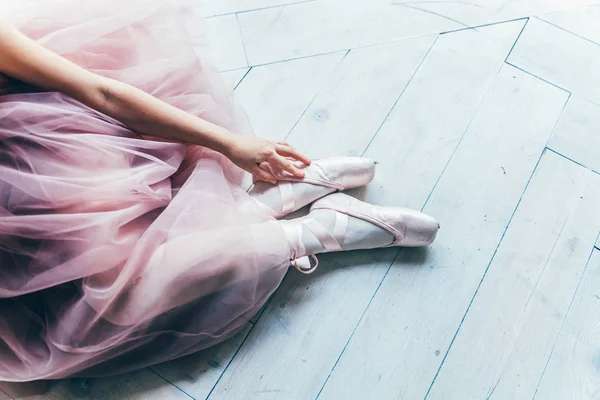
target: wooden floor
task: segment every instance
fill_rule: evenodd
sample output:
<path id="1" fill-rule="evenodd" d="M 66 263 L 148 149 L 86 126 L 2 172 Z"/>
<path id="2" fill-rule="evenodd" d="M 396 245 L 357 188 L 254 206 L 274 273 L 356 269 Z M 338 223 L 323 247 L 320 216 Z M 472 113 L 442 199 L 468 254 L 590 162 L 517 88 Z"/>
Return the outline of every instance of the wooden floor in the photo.
<path id="1" fill-rule="evenodd" d="M 27 399 L 208 399 L 212 400 L 281 399 L 285 400 L 376 399 L 600 399 L 600 80 L 600 7 L 588 0 L 485 0 L 449 1 L 318 0 L 196 0 L 206 20 L 215 60 L 258 134 L 275 139 L 285 139 L 313 158 L 331 155 L 363 155 L 379 161 L 376 181 L 356 194 L 375 204 L 409 206 L 430 213 L 442 223 L 437 242 L 427 250 L 389 250 L 325 255 L 316 274 L 307 277 L 291 271 L 260 316 L 237 337 L 204 353 L 111 379 L 63 381 L 53 385 L 47 393 Z"/>

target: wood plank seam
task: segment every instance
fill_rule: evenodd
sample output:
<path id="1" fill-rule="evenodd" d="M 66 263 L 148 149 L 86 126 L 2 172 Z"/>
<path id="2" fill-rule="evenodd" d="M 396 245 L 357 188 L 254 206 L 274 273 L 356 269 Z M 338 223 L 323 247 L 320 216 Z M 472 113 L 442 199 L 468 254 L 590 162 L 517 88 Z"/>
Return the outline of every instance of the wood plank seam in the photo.
<path id="1" fill-rule="evenodd" d="M 596 105 L 600 103 L 597 93 L 594 89 L 598 84 L 594 74 L 589 74 L 589 67 L 584 66 L 589 62 L 596 66 L 599 43 L 582 37 L 543 19 L 533 18 L 528 29 L 508 61 L 514 66 L 547 82 L 572 92 Z M 571 59 L 578 60 L 585 60 L 584 64 L 578 63 L 570 63 L 563 66 L 559 66 L 561 59 Z M 576 27 L 571 24 L 570 29 L 576 31 Z M 578 58 L 578 53 L 584 54 Z"/>
<path id="2" fill-rule="evenodd" d="M 527 74 L 544 82 L 557 88 L 566 92 L 570 95 L 571 93 L 570 91 L 554 83 L 547 80 L 528 71 L 516 65 L 511 63 L 510 61 L 506 61 L 506 64 L 519 70 Z"/>
<path id="3" fill-rule="evenodd" d="M 561 122 L 557 128 L 547 146 L 553 151 L 582 166 L 595 172 L 600 172 L 600 165 L 597 161 L 597 152 L 595 151 L 600 143 L 600 137 L 594 129 L 596 122 L 586 125 L 589 117 L 595 121 L 600 119 L 600 106 L 580 96 L 572 96 Z"/>
<path id="4" fill-rule="evenodd" d="M 571 31 L 553 23 L 544 19 L 540 16 L 534 16 L 534 18 L 542 22 L 552 26 L 562 31 L 575 36 L 597 46 L 600 46 L 600 43 L 598 43 L 585 37 Z"/>
<path id="5" fill-rule="evenodd" d="M 315 57 L 330 55 L 332 54 L 351 51 L 351 49 L 342 49 L 340 50 L 328 51 L 309 55 L 289 58 L 273 61 L 262 63 L 252 64 L 248 67 L 261 67 L 276 64 L 299 60 Z M 368 46 L 362 46 L 365 47 L 370 47 L 376 45 L 370 45 Z M 393 43 L 394 41 L 388 42 Z M 387 44 L 386 42 L 382 44 Z M 353 50 L 357 48 L 352 48 Z M 427 36 L 429 35 L 424 35 Z M 405 40 L 407 39 L 402 39 Z M 361 47 L 356 47 L 359 48 Z"/>
<path id="6" fill-rule="evenodd" d="M 451 155 L 445 165 L 428 195 L 422 207 L 421 208 L 421 212 L 425 208 L 438 185 L 447 168 L 453 159 L 456 152 L 463 140 L 470 127 L 479 111 L 481 107 L 488 95 L 492 85 L 490 85 L 487 89 L 485 94 L 482 98 L 469 122 L 465 128 Z M 494 79 L 495 80 L 499 74 L 502 69 L 502 64 L 498 70 Z"/>
<path id="7" fill-rule="evenodd" d="M 407 88 L 425 60 L 436 42 L 439 35 L 436 35 L 436 38 L 432 42 L 427 51 L 415 69 L 415 70 L 386 115 L 362 153 L 364 155 L 372 141 L 380 130 Z M 220 381 L 222 376 L 227 370 L 232 361 L 233 361 L 244 344 L 247 338 L 255 325 L 254 323 L 247 336 L 245 337 L 217 381 L 216 381 L 208 395 L 207 399 L 209 398 Z M 303 111 L 286 136 L 286 140 L 291 133 L 313 103 L 323 88 L 327 81 L 317 91 L 307 106 Z M 382 44 L 377 44 L 375 45 L 363 46 L 347 50 L 336 67 L 332 71 L 330 75 L 331 77 L 333 75 L 351 51 L 361 48 L 373 47 Z M 277 290 L 276 290 L 263 308 L 263 311 L 270 304 Z M 388 265 L 388 272 L 391 267 L 395 259 Z M 376 295 L 377 289 L 373 294 L 371 300 Z M 323 389 L 327 381 L 326 380 L 321 389 Z M 256 323 L 260 318 L 260 314 L 255 322 Z M 391 42 L 400 42 L 401 40 L 396 40 Z M 366 312 L 369 302 L 363 313 Z M 358 323 L 357 323 L 354 329 L 358 328 Z M 429 35 L 424 35 L 422 37 L 431 36 Z M 330 372 L 335 368 L 335 364 Z M 328 53 L 331 54 L 339 51 Z M 384 281 L 382 280 L 379 285 Z M 307 57 L 301 57 L 304 58 L 309 58 Z M 342 350 L 340 357 L 343 352 Z M 407 40 L 409 39 L 402 39 Z M 315 56 L 308 56 L 313 57 Z"/>
<path id="8" fill-rule="evenodd" d="M 275 64 L 315 57 L 327 55 L 361 49 L 385 45 L 390 44 L 432 36 L 439 36 L 441 33 L 427 33 L 429 34 L 407 37 L 386 41 L 377 42 L 364 45 L 359 45 L 354 47 L 336 50 L 317 53 L 304 56 L 295 57 L 262 63 L 248 65 L 248 67 L 260 67 Z M 524 18 L 517 18 L 519 19 L 502 21 L 479 26 L 477 27 L 482 27 L 521 20 Z M 455 32 L 467 30 L 468 29 L 462 29 Z M 452 33 L 456 31 L 449 31 L 446 33 Z M 228 72 L 226 69 L 220 72 Z"/>
<path id="9" fill-rule="evenodd" d="M 439 34 L 432 43 L 427 51 L 417 66 L 417 67 L 400 93 L 385 116 L 368 143 L 361 155 L 361 157 L 365 157 L 364 156 L 386 122 L 402 97 L 406 90 L 409 86 L 425 60 L 437 42 Z"/>
<path id="10" fill-rule="evenodd" d="M 573 159 L 549 147 L 546 147 L 546 151 L 547 150 L 561 157 L 588 170 L 596 174 L 600 175 L 600 171 L 597 171 Z"/>
<path id="11" fill-rule="evenodd" d="M 318 96 L 321 91 L 326 84 L 329 79 L 325 79 L 323 83 L 316 92 L 305 108 L 299 116 L 285 137 L 284 142 L 294 130 L 295 128 L 302 119 L 315 100 Z M 328 76 L 329 77 L 333 76 L 344 60 L 348 55 L 352 49 L 348 49 L 334 69 L 331 72 Z"/>
<path id="12" fill-rule="evenodd" d="M 427 51 L 404 88 L 399 95 L 392 106 L 366 147 L 362 154 L 363 155 L 367 152 L 371 144 L 376 137 L 382 127 L 385 123 L 404 93 L 406 89 L 410 84 L 417 73 L 433 47 L 437 41 L 439 34 L 438 36 Z M 338 362 L 346 347 L 353 335 L 356 329 L 360 323 L 361 317 L 356 325 L 354 330 L 336 361 L 322 387 L 321 388 L 317 397 L 318 398 L 321 392 L 327 383 L 329 377 L 337 365 Z M 373 294 L 371 300 L 373 299 L 377 292 L 384 279 L 382 279 Z M 388 267 L 388 272 L 391 265 L 395 262 L 395 257 Z M 363 313 L 363 316 L 369 306 L 370 301 L 369 302 Z"/>
<path id="13" fill-rule="evenodd" d="M 570 94 L 573 94 L 568 90 L 554 83 L 532 73 L 512 63 L 508 60 L 515 46 L 514 45 L 506 59 L 505 62 L 509 65 L 517 69 L 560 89 Z M 600 46 L 600 44 L 594 41 L 577 34 L 559 26 L 542 18 L 537 16 L 532 16 L 537 20 L 560 30 L 566 33 L 574 36 L 584 40 L 597 46 Z M 522 33 L 522 31 L 514 44 L 516 45 Z M 589 101 L 594 104 L 599 105 L 593 101 L 586 98 Z M 529 16 L 527 19 L 526 26 L 529 21 Z"/>
<path id="14" fill-rule="evenodd" d="M 343 49 L 318 53 L 296 57 L 262 63 L 252 64 L 248 63 L 248 67 L 258 67 L 281 63 L 313 57 L 326 55 L 340 52 L 360 49 L 409 40 L 434 35 L 438 36 L 450 34 L 468 30 L 476 30 L 480 28 L 501 24 L 519 21 L 525 21 L 524 28 L 532 17 L 520 17 L 517 18 L 488 23 L 460 29 L 445 31 L 438 33 L 415 36 L 380 42 L 359 46 L 352 47 L 348 49 Z M 566 91 L 565 89 L 528 72 L 514 65 L 507 61 L 507 63 L 512 66 L 535 77 Z M 600 46 L 600 44 L 589 40 L 557 26 L 556 27 Z M 287 6 L 299 4 L 316 0 L 308 0 L 300 3 L 287 4 Z M 534 18 L 554 26 L 555 25 L 537 17 Z M 285 5 L 265 7 L 266 9 L 285 6 Z M 235 13 L 236 15 L 255 10 L 250 10 Z M 507 60 L 514 48 L 513 46 L 507 56 Z M 245 51 L 245 45 L 243 35 L 241 36 Z M 228 72 L 231 70 L 225 70 L 221 72 Z M 221 15 L 232 15 L 233 13 Z M 240 27 L 238 19 L 238 27 Z M 518 38 L 520 38 L 522 30 Z M 206 18 L 213 18 L 212 16 Z"/>
<path id="15" fill-rule="evenodd" d="M 400 249 L 399 249 L 392 260 L 377 287 L 366 306 L 361 316 L 358 320 L 353 331 L 346 342 L 328 375 L 324 381 L 315 399 L 318 399 L 328 382 L 333 372 L 337 366 L 346 349 L 370 306 L 373 300 L 397 259 Z M 412 76 L 390 111 L 367 146 L 363 154 L 364 155 L 384 124 L 387 119 L 414 77 L 429 54 L 431 50 L 437 41 L 437 37 L 429 49 Z M 432 189 L 427 199 L 423 205 L 421 211 L 424 209 L 429 199 L 446 168 L 460 144 L 470 125 L 481 105 L 484 101 L 487 95 L 487 91 L 486 90 L 486 95 L 484 95 L 473 116 L 456 146 L 453 153 L 442 171 L 438 180 Z M 497 70 L 497 74 L 501 71 L 502 66 Z M 487 90 L 489 91 L 491 84 Z"/>
<path id="16" fill-rule="evenodd" d="M 361 49 L 385 45 L 390 44 L 432 36 L 438 36 L 442 33 L 429 33 L 427 34 L 414 36 L 391 40 L 372 43 L 364 45 L 359 45 L 354 47 L 323 52 L 302 56 L 289 58 L 261 63 L 252 64 L 248 64 L 248 68 L 259 67 L 282 63 L 298 60 L 327 55 Z M 526 19 L 524 18 L 518 18 L 513 20 L 508 20 L 477 26 L 477 28 L 495 25 L 497 24 L 508 23 Z M 455 31 L 448 31 L 444 33 L 453 33 L 475 28 L 466 28 Z M 241 68 L 236 68 L 234 69 L 219 71 L 222 72 L 227 72 Z"/>
<path id="17" fill-rule="evenodd" d="M 526 28 L 529 21 L 529 17 L 526 18 L 522 28 L 510 49 L 504 61 L 506 63 L 508 60 L 520 38 Z"/>
<path id="18" fill-rule="evenodd" d="M 433 47 L 437 41 L 437 37 L 436 37 L 419 63 L 417 67 L 404 87 L 396 100 L 371 139 L 371 140 L 362 153 L 364 155 L 372 141 L 376 136 L 379 131 L 385 122 L 403 94 L 420 68 L 422 64 Z M 219 377 L 213 386 L 206 399 L 210 398 L 212 393 L 220 381 L 222 376 L 227 370 L 232 361 L 233 361 L 244 344 L 249 335 L 262 314 L 258 316 L 258 317 L 253 324 L 248 334 L 241 343 L 240 345 Z M 313 103 L 321 91 L 327 80 L 325 80 L 324 84 L 319 88 L 307 106 L 302 112 L 288 133 L 285 138 L 287 138 L 291 133 Z M 346 52 L 336 67 L 332 71 L 330 75 L 331 77 L 333 75 L 350 52 L 351 50 L 355 50 L 359 48 L 353 48 L 346 51 Z M 270 304 L 272 300 L 276 293 L 280 289 L 277 289 L 265 304 L 263 311 Z M 358 47 L 360 48 L 373 47 L 377 45 L 370 45 L 368 46 L 364 46 Z M 388 267 L 388 272 L 391 267 L 395 259 L 395 257 Z M 326 384 L 327 380 L 326 380 L 321 389 L 322 390 Z M 372 297 L 374 297 L 377 291 L 376 289 Z M 328 53 L 329 54 L 336 53 L 339 51 Z M 301 58 L 315 57 L 313 56 L 309 56 L 307 57 L 303 57 Z M 368 304 L 364 311 L 365 313 L 368 306 Z M 358 328 L 358 324 L 357 324 L 354 329 Z M 340 358 L 343 352 L 343 350 L 340 354 Z M 425 35 L 421 37 L 429 36 L 430 35 Z M 334 366 L 331 371 L 335 368 L 335 364 Z M 382 280 L 379 285 L 384 281 Z M 398 41 L 392 41 L 395 42 L 400 42 Z M 346 343 L 346 346 L 349 341 Z"/>
<path id="19" fill-rule="evenodd" d="M 161 379 L 165 381 L 167 383 L 171 385 L 184 394 L 190 398 L 194 400 L 195 400 L 193 396 L 189 394 L 180 387 L 175 383 L 170 381 L 170 380 L 163 376 L 157 371 L 152 367 L 147 368 L 157 376 Z"/>
<path id="20" fill-rule="evenodd" d="M 590 262 L 594 251 L 598 250 L 597 246 L 594 246 L 590 252 L 586 264 L 578 282 L 578 283 L 564 317 L 560 328 L 557 334 L 553 345 L 543 370 L 541 374 L 534 393 L 532 400 L 536 398 L 541 383 L 545 374 L 546 370 L 554 352 L 557 343 L 563 329 L 577 293 Z M 600 238 L 600 231 L 596 238 L 596 243 Z"/>
<path id="21" fill-rule="evenodd" d="M 14 398 L 13 397 L 9 395 L 5 392 L 0 389 L 0 394 L 2 394 L 9 398 L 14 400 Z"/>
<path id="22" fill-rule="evenodd" d="M 250 326 L 246 335 L 240 343 L 239 345 L 225 367 L 221 372 L 218 378 L 214 383 L 211 389 L 205 398 L 205 400 L 208 400 L 226 372 L 233 361 L 237 355 L 252 332 L 256 325 L 256 323 L 260 317 L 260 314 L 255 322 L 249 320 Z M 263 307 L 262 310 L 270 303 L 273 298 L 275 293 L 274 292 Z"/>
<path id="23" fill-rule="evenodd" d="M 534 75 L 529 72 L 522 69 L 511 64 L 507 62 L 507 63 L 513 67 L 526 73 L 529 75 L 539 79 L 546 83 L 556 87 L 557 88 L 558 88 L 569 94 L 570 97 L 570 92 L 566 90 L 565 89 L 553 84 L 552 83 L 545 80 L 544 79 Z M 562 155 L 550 149 L 546 146 L 542 151 L 542 155 L 546 150 L 552 151 L 562 156 Z M 527 24 L 527 23 L 529 20 L 529 18 L 523 18 L 526 20 L 525 24 Z M 512 47 L 511 49 L 506 59 L 510 56 L 510 52 L 512 52 Z M 512 215 L 507 226 L 510 225 L 510 221 L 512 220 Z M 534 173 L 536 168 L 537 170 L 537 166 L 536 164 L 534 171 Z M 485 272 L 484 275 L 482 278 L 482 280 L 483 280 L 485 276 Z M 521 34 L 520 35 L 519 33 L 519 37 L 517 38 L 517 42 L 519 38 Z M 369 307 L 370 303 L 366 306 Z M 527 185 L 525 189 L 526 191 L 527 189 Z M 487 24 L 490 25 L 495 25 L 493 24 Z M 523 32 L 523 29 L 522 31 L 521 29 L 521 33 Z M 524 30 L 525 25 L 524 26 L 523 28 Z M 442 170 L 442 174 L 444 173 Z M 519 202 L 520 204 L 520 200 L 519 198 Z M 495 257 L 495 253 L 494 251 L 494 255 Z M 452 345 L 451 343 L 450 348 Z M 529 185 L 529 184 L 530 183 L 526 184 Z M 460 29 L 463 30 L 465 29 Z M 513 47 L 514 49 L 514 44 Z M 301 57 L 304 58 L 306 57 Z M 564 111 L 564 106 L 563 109 Z M 561 114 L 562 116 L 562 111 Z M 538 162 L 539 164 L 539 159 Z M 517 206 L 518 208 L 518 203 Z M 489 264 L 488 267 L 489 269 Z M 487 273 L 487 268 L 486 271 Z M 475 292 L 475 294 L 474 297 L 476 294 Z M 450 347 L 448 350 L 449 351 Z M 331 376 L 331 371 L 330 374 Z M 521 19 L 523 19 L 522 17 Z M 471 29 L 470 27 L 469 29 Z M 573 161 L 572 159 L 571 161 Z M 472 299 L 471 301 L 473 301 Z M 516 44 L 516 41 L 515 42 Z M 567 101 L 568 103 L 568 100 Z M 566 103 L 565 104 L 566 106 Z M 556 125 L 555 126 L 556 128 Z M 514 216 L 514 213 L 513 214 Z M 502 239 L 501 240 L 502 242 Z M 384 278 L 385 280 L 385 277 Z M 343 353 L 343 350 L 342 351 Z M 237 352 L 236 353 L 237 355 Z M 234 356 L 235 358 L 235 355 Z M 334 367 L 335 369 L 335 366 Z M 333 372 L 333 369 L 332 370 Z M 320 395 L 320 392 L 319 393 Z M 318 395 L 317 396 L 318 398 Z"/>
<path id="24" fill-rule="evenodd" d="M 546 147 L 539 159 L 534 171 L 533 171 L 517 205 L 514 210 L 512 215 L 498 244 L 482 278 L 462 320 L 461 325 L 466 318 L 480 288 L 483 283 L 489 269 L 492 264 L 499 249 L 502 244 L 505 235 L 511 226 L 513 218 L 519 209 L 521 201 L 529 189 L 530 183 L 536 174 L 538 167 L 546 152 L 555 154 L 561 157 L 567 161 L 584 168 L 587 172 L 598 173 Z M 574 291 L 560 328 L 556 335 L 551 351 L 546 362 L 545 371 L 547 366 L 550 361 L 554 348 L 559 339 L 560 333 L 572 304 L 573 303 L 583 276 L 597 245 L 592 247 L 585 266 L 577 285 Z M 461 327 L 459 327 L 445 355 L 433 381 L 425 397 L 427 399 L 439 373 L 443 366 L 450 351 L 453 347 L 454 342 L 460 331 Z M 489 399 L 491 398 L 499 382 L 499 380 L 490 390 L 486 398 Z M 543 274 L 540 274 L 532 292 L 530 298 L 531 298 Z M 540 379 L 536 386 L 536 392 L 542 380 L 544 373 L 542 372 Z M 599 231 L 594 242 L 597 243 L 600 238 L 600 233 Z M 560 239 L 557 236 L 557 241 Z M 555 241 L 554 246 L 557 246 Z M 553 253 L 554 249 L 553 250 L 549 253 Z"/>
<path id="25" fill-rule="evenodd" d="M 521 30 L 503 62 L 528 75 L 538 79 L 567 93 L 568 97 L 558 118 L 548 138 L 550 140 L 571 97 L 571 92 L 515 65 L 511 64 L 508 60 L 531 17 L 520 17 L 504 21 L 493 22 L 476 26 L 468 26 L 463 24 L 464 28 L 437 33 L 433 33 L 436 37 L 431 46 L 402 90 L 398 97 L 370 140 L 362 154 L 365 154 L 408 87 L 441 34 L 442 35 L 469 30 L 477 31 L 478 28 L 524 20 L 525 22 Z M 467 307 L 456 331 L 443 357 L 431 384 L 425 396 L 427 397 L 453 346 L 455 339 L 460 332 L 463 323 L 475 299 L 500 246 L 525 193 L 528 189 L 530 182 L 535 174 L 541 159 L 546 151 L 554 153 L 569 161 L 597 174 L 600 172 L 562 154 L 558 151 L 551 148 L 547 141 L 545 147 L 541 150 L 541 154 L 510 217 L 489 262 Z M 376 287 L 372 297 L 366 305 L 363 312 L 342 349 L 335 363 L 329 372 L 316 398 L 320 397 L 323 390 L 328 382 L 356 331 L 363 319 L 372 302 L 396 261 L 399 251 L 389 265 L 387 270 Z M 274 8 L 283 8 L 287 6 L 313 2 L 316 0 L 303 0 L 290 4 L 281 4 L 252 9 L 219 14 L 208 17 L 209 18 L 224 16 L 235 14 L 237 26 L 239 30 L 246 61 L 248 67 L 246 72 L 235 86 L 234 90 L 239 86 L 253 68 L 249 64 L 246 46 L 238 15 L 258 11 Z M 394 40 L 354 47 L 346 50 L 339 50 L 276 61 L 255 65 L 261 66 L 314 57 L 346 51 L 345 55 L 341 59 L 337 67 L 332 70 L 330 77 L 334 74 L 347 55 L 353 50 L 414 39 L 412 38 L 402 38 Z M 583 273 L 578 282 L 557 335 L 554 341 L 549 355 L 537 385 L 533 398 L 535 398 L 562 331 L 566 321 L 566 317 L 570 311 L 584 275 Z M 473 117 L 467 125 L 465 131 L 457 143 L 455 148 L 428 195 L 423 205 L 422 210 L 426 206 L 437 187 L 438 183 L 444 174 L 455 153 L 461 144 L 463 138 L 468 131 L 471 123 L 479 111 L 479 107 L 485 100 L 487 96 L 487 91 L 475 111 Z M 254 321 L 249 321 L 251 326 L 249 331 L 228 361 L 206 397 L 206 399 L 210 398 L 213 392 L 246 341 L 255 325 Z M 298 123 L 310 109 L 315 100 L 326 84 L 326 79 L 312 99 L 293 125 L 286 137 L 290 135 Z M 558 26 L 537 16 L 532 17 L 536 19 L 599 46 L 600 44 Z M 195 398 L 183 390 L 176 384 L 168 380 L 151 367 L 150 370 L 165 381 L 174 386 L 190 398 Z M 600 250 L 600 244 L 596 244 L 591 251 L 583 271 L 585 272 L 595 249 Z M 266 305 L 270 304 L 274 294 L 267 300 Z M 433 34 L 427 34 L 416 37 L 427 37 Z M 429 11 L 419 8 L 419 10 L 427 12 Z M 495 388 L 490 392 L 490 398 Z M 4 393 L 0 389 L 0 395 Z"/>
<path id="26" fill-rule="evenodd" d="M 436 373 L 425 396 L 426 400 L 440 372 L 458 334 L 465 319 L 472 305 L 483 282 L 500 246 L 516 212 L 537 170 L 540 162 L 547 150 L 562 157 L 569 161 L 585 168 L 590 171 L 596 173 L 596 172 L 577 162 L 551 149 L 547 146 L 549 141 L 557 126 L 562 116 L 571 97 L 571 93 L 567 91 L 569 94 L 555 124 L 543 150 L 524 190 L 508 222 L 497 246 L 488 265 L 485 270 L 476 290 L 455 333 Z M 488 397 L 489 399 L 496 388 L 493 388 Z M 535 77 L 533 74 L 530 74 L 526 71 L 523 72 Z M 599 241 L 597 237 L 596 242 Z M 554 86 L 558 88 L 558 86 L 553 85 Z M 590 257 L 593 251 L 590 253 Z M 510 65 L 507 61 L 506 63 Z M 575 294 L 573 296 L 574 299 Z"/>
<path id="27" fill-rule="evenodd" d="M 215 382 L 212 387 L 205 399 L 208 399 L 211 395 L 214 389 L 229 366 L 239 351 L 251 332 L 255 325 L 255 323 L 250 320 L 248 320 L 250 328 L 232 356 L 228 361 L 225 367 L 219 375 L 219 378 Z M 148 368 L 158 376 L 170 384 L 174 386 L 186 395 L 195 400 L 196 398 L 184 390 L 175 383 L 165 377 L 152 367 Z"/>
<path id="28" fill-rule="evenodd" d="M 240 36 L 246 62 L 246 64 L 249 68 L 250 66 L 250 65 L 247 53 L 246 46 L 243 33 L 241 28 L 239 20 L 238 13 L 235 13 L 236 23 Z"/>
<path id="29" fill-rule="evenodd" d="M 545 149 L 548 149 L 550 141 L 555 132 L 564 113 L 571 98 L 572 94 L 571 92 L 567 92 L 568 94 L 567 98 L 563 107 L 553 128 L 546 142 Z"/>
<path id="30" fill-rule="evenodd" d="M 317 0 L 299 0 L 292 3 L 279 4 L 249 9 L 242 10 L 238 11 L 233 11 L 222 13 L 211 15 L 205 18 L 221 17 L 236 14 L 241 14 L 260 11 L 277 8 L 282 8 L 288 6 L 301 4 L 306 3 L 314 2 Z"/>
<path id="31" fill-rule="evenodd" d="M 452 18 L 440 13 L 423 8 L 415 6 L 408 2 L 392 2 L 393 6 L 394 5 L 400 6 L 416 10 L 442 18 L 456 23 L 463 26 L 465 30 L 471 27 L 467 24 L 466 24 L 459 20 Z"/>
<path id="32" fill-rule="evenodd" d="M 234 91 L 244 80 L 248 75 L 253 68 L 254 67 L 249 67 L 245 74 L 242 77 L 239 81 L 234 87 Z"/>
<path id="33" fill-rule="evenodd" d="M 396 253 L 392 261 L 389 265 L 382 279 L 373 294 L 361 316 L 358 321 L 351 335 L 347 340 L 331 370 L 324 382 L 317 395 L 315 399 L 318 399 L 328 382 L 332 374 L 339 362 L 356 331 L 361 322 L 369 308 L 373 300 L 387 276 L 392 267 L 396 261 L 398 256 L 400 252 L 400 248 Z M 454 156 L 468 130 L 476 116 L 481 106 L 484 102 L 492 86 L 492 84 L 486 89 L 486 94 L 482 98 L 475 111 L 471 119 L 467 125 L 460 139 L 457 143 L 452 153 L 434 185 L 431 190 L 421 209 L 421 212 L 425 208 L 432 194 L 435 190 L 440 180 Z M 507 55 L 508 56 L 514 47 L 524 29 L 525 26 L 528 20 L 528 18 L 525 19 L 522 18 L 514 20 L 525 20 L 525 23 L 513 45 Z M 499 74 L 504 64 L 501 64 L 497 71 L 496 76 Z M 431 49 L 431 47 L 417 69 L 418 70 Z M 434 44 L 437 42 L 437 37 L 432 45 L 432 49 Z M 488 24 L 485 26 L 491 26 L 497 24 Z M 541 159 L 541 155 L 538 160 L 538 164 Z M 375 140 L 376 134 L 371 141 Z M 467 29 L 461 29 L 460 32 Z M 368 149 L 368 145 L 365 151 L 365 153 Z M 537 163 L 535 167 L 537 169 Z M 513 22 L 512 20 L 508 23 Z M 437 371 L 439 374 L 439 370 Z M 503 23 L 505 22 L 500 22 Z M 496 23 L 499 24 L 501 23 Z M 416 75 L 416 70 L 415 73 Z M 410 80 L 409 83 L 410 85 Z M 535 168 L 534 171 L 535 173 Z M 532 175 L 533 177 L 533 172 Z M 488 267 L 489 269 L 489 264 Z M 437 377 L 437 372 L 436 374 Z M 433 386 L 433 381 L 432 384 Z M 430 388 L 431 390 L 431 385 Z M 429 389 L 428 392 L 429 394 Z"/>
<path id="34" fill-rule="evenodd" d="M 475 25 L 463 28 L 460 28 L 453 30 L 444 31 L 439 33 L 439 35 L 444 35 L 469 30 L 473 30 L 477 31 L 478 28 L 481 28 L 495 25 L 500 24 L 514 22 L 524 20 L 529 20 L 529 17 L 517 17 L 519 18 L 507 19 L 509 20 L 494 21 L 492 22 L 479 25 Z"/>
<path id="35" fill-rule="evenodd" d="M 543 157 L 546 152 L 546 148 L 545 147 L 540 156 L 516 205 L 507 223 L 500 239 L 485 270 L 475 291 L 468 305 L 456 331 L 448 347 L 436 372 L 425 395 L 424 400 L 428 397 L 451 350 L 453 345 L 475 299 L 491 265 L 506 234 L 527 190 L 536 172 Z"/>

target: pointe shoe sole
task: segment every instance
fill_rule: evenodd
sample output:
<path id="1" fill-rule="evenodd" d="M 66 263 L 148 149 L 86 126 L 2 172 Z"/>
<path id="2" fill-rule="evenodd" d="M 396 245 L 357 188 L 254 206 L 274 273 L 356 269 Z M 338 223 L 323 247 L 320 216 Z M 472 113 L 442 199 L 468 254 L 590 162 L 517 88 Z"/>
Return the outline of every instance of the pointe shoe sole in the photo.
<path id="1" fill-rule="evenodd" d="M 386 230 L 394 235 L 394 241 L 385 247 L 422 247 L 430 245 L 435 239 L 440 226 L 438 221 L 428 215 L 418 211 L 399 207 L 383 207 L 369 204 L 342 193 L 334 193 L 319 200 L 314 203 L 310 210 L 328 209 L 367 221 Z"/>

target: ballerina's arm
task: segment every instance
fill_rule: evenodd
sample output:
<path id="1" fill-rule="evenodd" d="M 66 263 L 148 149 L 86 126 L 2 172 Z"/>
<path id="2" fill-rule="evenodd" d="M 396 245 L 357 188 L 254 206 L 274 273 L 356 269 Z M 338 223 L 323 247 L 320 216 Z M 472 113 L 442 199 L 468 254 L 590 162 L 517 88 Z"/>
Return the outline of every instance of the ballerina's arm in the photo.
<path id="1" fill-rule="evenodd" d="M 235 164 L 249 172 L 257 179 L 275 183 L 278 177 L 287 172 L 299 178 L 303 178 L 303 172 L 290 161 L 297 160 L 307 165 L 311 162 L 284 142 L 276 142 L 234 134 L 226 129 L 191 115 L 127 84 L 92 73 L 45 48 L 22 34 L 10 24 L 0 21 L 0 73 L 12 78 L 49 91 L 61 92 L 96 110 L 114 118 L 140 133 L 179 142 L 204 146 L 220 152 L 232 160 Z"/>

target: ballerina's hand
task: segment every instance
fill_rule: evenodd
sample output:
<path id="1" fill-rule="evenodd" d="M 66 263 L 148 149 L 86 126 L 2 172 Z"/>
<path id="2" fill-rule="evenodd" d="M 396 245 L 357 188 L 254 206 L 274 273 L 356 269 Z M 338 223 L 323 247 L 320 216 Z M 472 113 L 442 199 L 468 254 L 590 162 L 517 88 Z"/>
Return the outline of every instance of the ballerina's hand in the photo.
<path id="1" fill-rule="evenodd" d="M 253 175 L 255 181 L 265 181 L 274 184 L 282 177 L 291 175 L 301 179 L 305 177 L 301 167 L 310 165 L 310 160 L 296 151 L 288 144 L 284 142 L 275 142 L 263 139 L 252 137 L 242 137 L 238 136 L 234 142 L 228 148 L 225 155 L 239 167 L 249 172 Z"/>

